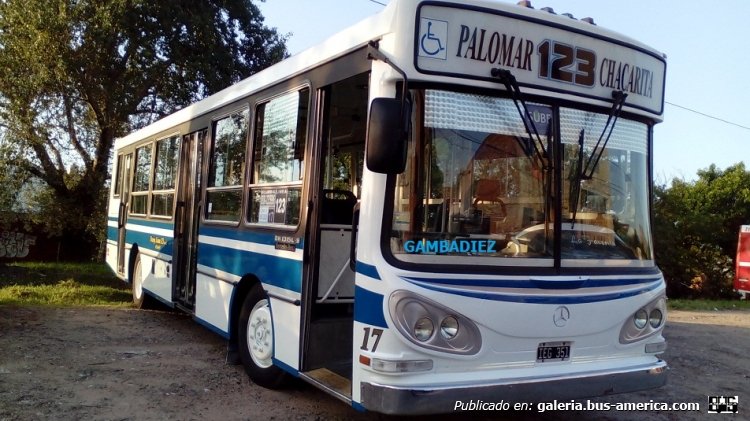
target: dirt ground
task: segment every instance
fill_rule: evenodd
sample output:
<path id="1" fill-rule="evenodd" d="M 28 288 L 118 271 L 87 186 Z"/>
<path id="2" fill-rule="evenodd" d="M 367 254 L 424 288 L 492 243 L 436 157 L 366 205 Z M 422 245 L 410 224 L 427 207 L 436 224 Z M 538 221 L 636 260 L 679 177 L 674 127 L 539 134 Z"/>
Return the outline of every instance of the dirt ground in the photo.
<path id="1" fill-rule="evenodd" d="M 300 382 L 283 391 L 268 391 L 250 383 L 241 366 L 225 365 L 225 341 L 194 323 L 188 316 L 168 312 L 86 308 L 21 308 L 0 306 L 0 420 L 67 419 L 147 420 L 257 420 L 395 419 L 369 413 L 361 414 L 339 401 Z M 592 402 L 632 402 L 701 403 L 700 412 L 584 412 L 562 411 L 540 414 L 536 411 L 469 414 L 486 419 L 528 419 L 577 420 L 678 420 L 707 418 L 707 395 L 739 395 L 739 415 L 711 415 L 723 419 L 740 419 L 750 413 L 750 396 L 745 392 L 750 384 L 750 312 L 691 312 L 673 311 L 665 334 L 670 346 L 664 357 L 671 366 L 669 385 L 659 390 L 597 399 Z M 467 418 L 465 414 L 437 417 L 446 420 Z M 412 417 L 407 419 L 420 420 L 429 418 Z"/>

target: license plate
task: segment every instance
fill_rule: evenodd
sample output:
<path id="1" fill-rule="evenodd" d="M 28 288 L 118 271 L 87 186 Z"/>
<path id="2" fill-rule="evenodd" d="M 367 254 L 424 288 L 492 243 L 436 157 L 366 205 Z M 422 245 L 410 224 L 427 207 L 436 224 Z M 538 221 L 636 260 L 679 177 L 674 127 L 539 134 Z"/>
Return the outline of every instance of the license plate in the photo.
<path id="1" fill-rule="evenodd" d="M 537 362 L 566 361 L 570 359 L 570 342 L 548 342 L 546 343 L 540 343 L 537 349 Z"/>

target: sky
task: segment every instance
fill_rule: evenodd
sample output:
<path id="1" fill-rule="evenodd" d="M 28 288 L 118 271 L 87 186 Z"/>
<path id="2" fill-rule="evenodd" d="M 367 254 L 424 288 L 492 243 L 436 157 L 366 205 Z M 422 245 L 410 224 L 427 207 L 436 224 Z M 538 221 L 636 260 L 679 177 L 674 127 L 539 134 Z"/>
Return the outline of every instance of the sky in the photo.
<path id="1" fill-rule="evenodd" d="M 745 106 L 750 94 L 750 59 L 747 42 L 750 37 L 750 0 L 689 0 L 630 0 L 626 1 L 564 0 L 532 0 L 534 8 L 552 7 L 556 13 L 571 13 L 577 18 L 592 17 L 599 26 L 622 33 L 667 54 L 667 67 L 664 121 L 656 126 L 654 132 L 654 179 L 657 184 L 669 184 L 674 177 L 691 181 L 697 179 L 697 172 L 714 164 L 721 169 L 742 161 L 750 171 L 750 115 Z M 380 11 L 388 0 L 266 0 L 259 5 L 268 25 L 289 36 L 287 46 L 291 54 L 296 54 L 367 17 Z M 497 2 L 516 3 L 503 0 Z"/>

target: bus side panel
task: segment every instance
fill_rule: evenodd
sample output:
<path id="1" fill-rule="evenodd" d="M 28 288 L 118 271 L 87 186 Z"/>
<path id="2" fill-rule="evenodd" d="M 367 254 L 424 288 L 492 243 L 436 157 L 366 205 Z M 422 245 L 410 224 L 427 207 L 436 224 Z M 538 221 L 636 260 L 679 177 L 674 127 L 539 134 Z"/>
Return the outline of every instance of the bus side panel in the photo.
<path id="1" fill-rule="evenodd" d="M 294 371 L 299 371 L 299 351 L 301 310 L 301 306 L 271 297 L 269 301 L 272 315 L 274 338 L 274 363 L 289 372 L 292 368 L 291 374 L 297 375 Z"/>
<path id="2" fill-rule="evenodd" d="M 168 305 L 172 306 L 172 284 L 171 271 L 173 240 L 173 232 L 174 228 L 172 223 L 152 220 L 136 220 L 130 219 L 125 226 L 127 230 L 126 244 L 131 246 L 126 248 L 125 272 L 129 271 L 128 264 L 133 243 L 138 245 L 138 257 L 141 262 L 143 288 L 153 296 Z"/>
<path id="3" fill-rule="evenodd" d="M 251 275 L 262 283 L 263 289 L 268 293 L 274 327 L 274 359 L 283 364 L 286 369 L 292 368 L 297 370 L 299 366 L 300 321 L 301 313 L 299 302 L 301 295 L 302 273 L 302 243 L 295 251 L 277 250 L 275 246 L 275 237 L 271 235 L 212 227 L 202 227 L 198 247 L 198 275 L 196 285 L 196 318 L 203 321 L 225 333 L 229 332 L 230 305 L 243 306 L 242 298 L 232 297 L 234 285 L 247 275 Z"/>
<path id="4" fill-rule="evenodd" d="M 143 284 L 143 289 L 164 303 L 170 306 L 172 305 L 172 282 L 170 274 L 171 268 L 171 264 L 169 260 L 169 256 L 157 254 L 150 250 L 142 248 L 138 250 L 141 261 L 141 265 Z"/>
<path id="5" fill-rule="evenodd" d="M 106 263 L 115 274 L 117 274 L 117 242 L 118 238 L 117 221 L 117 215 L 109 215 L 107 223 L 107 238 L 105 258 Z M 113 209 L 117 209 L 116 205 Z M 111 204 L 109 208 L 112 208 Z"/>
<path id="6" fill-rule="evenodd" d="M 199 273 L 196 276 L 196 292 L 195 317 L 204 324 L 206 324 L 214 330 L 226 337 L 229 335 L 229 315 L 231 298 L 234 291 L 234 285 L 235 284 Z"/>

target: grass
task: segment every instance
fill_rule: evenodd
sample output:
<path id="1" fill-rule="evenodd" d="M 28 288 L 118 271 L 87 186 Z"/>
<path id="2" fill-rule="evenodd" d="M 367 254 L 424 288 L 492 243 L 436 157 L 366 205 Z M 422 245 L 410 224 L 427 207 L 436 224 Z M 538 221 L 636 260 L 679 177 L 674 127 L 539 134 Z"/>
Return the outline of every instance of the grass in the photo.
<path id="1" fill-rule="evenodd" d="M 104 263 L 79 263 L 21 262 L 19 263 L 0 264 L 0 304 L 23 306 L 34 305 L 59 307 L 78 306 L 113 306 L 126 307 L 130 305 L 132 297 L 127 284 L 118 279 Z"/>
<path id="2" fill-rule="evenodd" d="M 699 300 L 677 299 L 671 299 L 667 301 L 669 309 L 677 310 L 698 311 L 710 311 L 733 310 L 750 310 L 750 300 Z"/>

